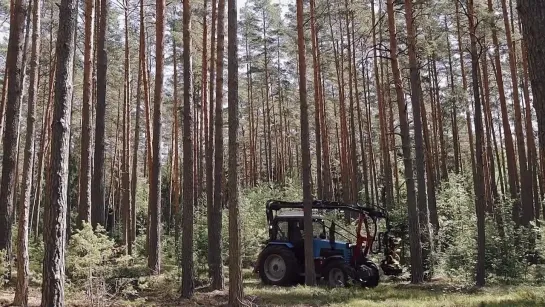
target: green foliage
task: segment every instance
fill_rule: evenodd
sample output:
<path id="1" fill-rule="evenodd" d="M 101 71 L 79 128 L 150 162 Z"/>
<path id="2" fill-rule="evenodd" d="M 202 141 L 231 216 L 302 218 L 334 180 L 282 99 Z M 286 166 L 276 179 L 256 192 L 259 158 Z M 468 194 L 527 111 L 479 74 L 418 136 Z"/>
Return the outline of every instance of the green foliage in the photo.
<path id="1" fill-rule="evenodd" d="M 104 265 L 113 254 L 113 250 L 114 244 L 113 240 L 108 237 L 104 229 L 99 226 L 95 232 L 90 224 L 84 223 L 82 230 L 76 230 L 75 234 L 71 237 L 70 243 L 66 259 L 66 264 L 67 268 L 66 273 L 69 278 L 73 281 L 84 279 L 92 276 L 103 275 L 111 269 Z"/>
<path id="2" fill-rule="evenodd" d="M 438 259 L 438 271 L 452 278 L 468 280 L 472 279 L 476 256 L 476 221 L 474 203 L 472 194 L 470 193 L 471 189 L 467 182 L 463 177 L 452 174 L 449 182 L 445 182 L 437 199 L 437 204 L 439 216 L 439 228 L 436 240 L 438 244 L 435 258 Z"/>
<path id="3" fill-rule="evenodd" d="M 5 261 L 6 257 L 6 253 L 5 250 L 0 250 L 0 286 L 2 286 L 5 281 L 4 277 L 3 277 L 7 272 L 7 262 Z"/>

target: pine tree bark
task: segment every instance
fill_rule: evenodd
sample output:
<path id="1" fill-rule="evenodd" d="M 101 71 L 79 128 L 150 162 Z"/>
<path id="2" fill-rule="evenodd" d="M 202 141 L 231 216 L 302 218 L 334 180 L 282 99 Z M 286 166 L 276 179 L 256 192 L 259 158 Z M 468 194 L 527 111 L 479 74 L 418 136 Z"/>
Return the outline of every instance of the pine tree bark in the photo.
<path id="1" fill-rule="evenodd" d="M 406 0 L 405 5 L 405 14 L 407 26 L 408 46 L 408 50 L 410 70 L 411 98 L 411 104 L 413 112 L 413 117 L 416 163 L 417 185 L 418 195 L 417 199 L 419 216 L 420 227 L 423 231 L 422 235 L 423 245 L 423 252 L 422 252 L 425 268 L 429 266 L 429 254 L 431 250 L 430 246 L 426 246 L 431 242 L 430 238 L 428 209 L 426 197 L 425 165 L 421 113 L 421 106 L 422 94 L 420 79 L 419 65 L 416 52 L 416 37 L 411 0 Z"/>
<path id="2" fill-rule="evenodd" d="M 528 58 L 528 68 L 531 86 L 532 86 L 533 104 L 536 112 L 538 128 L 538 135 L 540 151 L 542 154 L 545 149 L 545 104 L 542 103 L 545 99 L 545 40 L 542 35 L 545 31 L 545 2 L 537 0 L 517 0 L 519 15 L 522 25 L 522 31 L 524 42 L 527 48 Z M 541 176 L 543 181 L 544 174 L 543 170 L 545 169 L 541 160 L 542 169 Z"/>
<path id="3" fill-rule="evenodd" d="M 192 297 L 194 293 L 194 271 L 193 248 L 193 224 L 194 220 L 193 177 L 193 150 L 192 133 L 193 123 L 192 112 L 193 92 L 193 81 L 191 27 L 191 20 L 192 16 L 191 9 L 190 0 L 183 0 L 183 52 L 184 74 L 183 134 L 183 186 L 182 247 L 181 263 L 182 269 L 182 279 L 181 296 L 188 299 Z"/>
<path id="4" fill-rule="evenodd" d="M 0 250 L 9 250 L 11 242 L 11 229 L 13 216 L 14 200 L 14 184 L 15 180 L 17 152 L 18 152 L 17 143 L 19 132 L 19 126 L 20 98 L 22 94 L 23 86 L 21 77 L 23 73 L 23 43 L 24 27 L 27 10 L 27 4 L 22 0 L 16 0 L 13 4 L 13 22 L 10 23 L 10 30 L 8 46 L 8 79 L 11 80 L 8 84 L 5 126 L 3 137 L 3 149 L 2 172 L 0 195 Z"/>
<path id="5" fill-rule="evenodd" d="M 401 75 L 397 56 L 398 50 L 397 45 L 394 7 L 393 0 L 387 0 L 388 23 L 389 27 L 390 43 L 390 57 L 392 64 L 392 69 L 395 85 L 399 114 L 403 156 L 404 162 L 404 170 L 407 189 L 407 204 L 409 220 L 409 230 L 411 262 L 411 283 L 421 283 L 423 279 L 422 250 L 420 233 L 418 209 L 417 205 L 414 178 L 413 177 L 413 160 L 411 156 L 411 143 L 405 97 L 403 92 Z"/>
<path id="6" fill-rule="evenodd" d="M 29 217 L 30 210 L 34 157 L 36 109 L 38 94 L 39 70 L 40 42 L 41 20 L 40 21 L 41 3 L 39 0 L 34 0 L 32 10 L 32 44 L 30 68 L 30 76 L 27 118 L 27 126 L 23 169 L 22 188 L 19 200 L 18 232 L 17 265 L 17 283 L 14 301 L 14 305 L 19 306 L 28 306 L 28 301 L 29 275 L 30 274 L 28 245 L 29 243 Z"/>
<path id="7" fill-rule="evenodd" d="M 223 289 L 224 285 L 223 275 L 221 234 L 222 224 L 222 220 L 223 184 L 223 83 L 224 81 L 223 74 L 225 30 L 224 22 L 225 10 L 225 0 L 218 0 L 217 30 L 217 53 L 216 64 L 215 123 L 214 178 L 214 201 L 212 208 L 209 230 L 211 233 L 209 245 L 210 251 L 209 267 L 210 271 L 212 289 L 217 290 Z"/>
<path id="8" fill-rule="evenodd" d="M 215 208 L 214 201 L 214 142 L 214 123 L 213 125 L 215 108 L 214 109 L 215 77 L 215 41 L 217 12 L 217 0 L 212 0 L 211 4 L 212 8 L 211 25 L 210 61 L 210 82 L 209 95 L 210 99 L 209 106 L 209 121 L 206 158 L 207 196 L 207 225 L 209 226 L 213 225 Z M 208 243 L 208 250 L 207 257 L 209 269 L 212 268 L 217 261 L 217 257 L 215 247 Z M 214 232 L 209 229 L 208 234 L 208 242 L 214 242 L 216 235 Z M 209 270 L 209 276 L 211 277 L 212 270 Z"/>
<path id="9" fill-rule="evenodd" d="M 478 248 L 476 270 L 476 284 L 480 287 L 485 285 L 485 211 L 483 181 L 483 130 L 481 104 L 479 82 L 478 74 L 479 70 L 479 56 L 477 47 L 478 41 L 477 42 L 474 5 L 473 0 L 468 0 L 468 9 L 469 27 L 471 39 L 471 45 L 470 49 L 471 53 L 473 91 L 475 107 L 475 114 L 474 118 L 476 147 L 475 150 L 475 183 L 474 187 L 476 212 L 477 218 L 477 242 Z"/>
<path id="10" fill-rule="evenodd" d="M 51 156 L 49 168 L 50 172 L 50 178 L 49 201 L 46 207 L 44 225 L 44 253 L 42 291 L 42 298 L 41 307 L 47 307 L 52 306 L 61 307 L 65 305 L 64 295 L 65 255 L 68 181 L 68 168 L 70 129 L 73 70 L 74 39 L 77 14 L 75 0 L 62 0 L 59 9 L 60 20 L 58 29 L 56 51 L 57 57 L 54 111 L 52 129 Z"/>
<path id="11" fill-rule="evenodd" d="M 91 222 L 91 161 L 92 154 L 91 141 L 91 131 L 92 127 L 91 120 L 91 111 L 93 82 L 92 78 L 94 37 L 94 9 L 95 0 L 85 0 L 85 36 L 83 78 L 83 98 L 82 117 L 81 140 L 80 165 L 79 178 L 79 199 L 77 225 L 80 229 L 83 223 L 87 222 Z"/>
<path id="12" fill-rule="evenodd" d="M 312 223 L 312 201 L 311 178 L 311 159 L 310 154 L 309 125 L 307 95 L 306 80 L 306 53 L 304 32 L 303 7 L 303 0 L 296 0 L 297 12 L 296 16 L 297 20 L 297 32 L 299 80 L 300 117 L 301 137 L 302 173 L 303 192 L 304 214 L 304 229 L 306 229 L 304 237 L 305 273 L 305 284 L 308 286 L 314 286 L 316 283 L 316 276 L 314 267 Z"/>
<path id="13" fill-rule="evenodd" d="M 515 46 L 512 37 L 512 31 L 509 22 L 507 5 L 505 0 L 501 0 L 506 38 L 509 53 L 508 55 L 512 86 L 512 95 L 515 117 L 515 130 L 520 173 L 520 181 L 521 185 L 520 194 L 521 207 L 519 208 L 520 212 L 520 217 L 516 216 L 516 221 L 520 221 L 521 225 L 528 226 L 534 215 L 532 185 L 532 179 L 527 162 L 527 158 L 522 121 L 523 123 L 520 99 Z"/>
<path id="14" fill-rule="evenodd" d="M 130 69 L 129 36 L 129 32 L 128 22 L 129 14 L 128 1 L 125 0 L 124 10 L 125 22 L 125 50 L 124 67 L 125 73 L 124 98 L 123 124 L 124 129 L 123 134 L 123 140 L 122 191 L 122 201 L 124 221 L 124 241 L 126 245 L 126 252 L 130 255 L 132 255 L 132 227 L 131 196 L 130 171 L 130 101 L 131 97 L 130 82 Z"/>
<path id="15" fill-rule="evenodd" d="M 163 87 L 164 73 L 164 56 L 165 12 L 165 0 L 156 0 L 156 65 L 154 98 L 153 121 L 152 164 L 150 170 L 150 182 L 149 199 L 150 217 L 148 257 L 148 267 L 152 274 L 160 274 L 161 257 L 160 253 L 161 247 L 161 164 L 161 148 L 162 126 L 161 120 L 162 114 Z"/>
<path id="16" fill-rule="evenodd" d="M 142 57 L 139 55 L 138 67 L 138 71 L 137 90 L 135 119 L 133 151 L 132 161 L 131 184 L 131 211 L 132 215 L 131 218 L 132 222 L 131 233 L 131 241 L 134 242 L 136 238 L 136 192 L 138 185 L 138 155 L 140 140 L 140 135 L 141 131 L 140 127 L 141 109 L 143 93 L 142 92 L 142 84 L 145 65 L 142 61 Z M 139 47 L 139 53 L 141 50 Z"/>
<path id="17" fill-rule="evenodd" d="M 310 0 L 310 15 L 311 37 L 313 68 L 314 101 L 315 109 L 315 127 L 316 149 L 316 172 L 317 176 L 316 183 L 317 198 L 322 200 L 323 192 L 322 165 L 322 151 L 321 147 L 322 143 L 321 138 L 322 138 L 321 131 L 321 100 L 320 86 L 319 65 L 317 57 L 317 37 L 315 11 L 315 0 Z"/>
<path id="18" fill-rule="evenodd" d="M 492 27 L 492 37 L 494 49 L 494 60 L 496 71 L 496 78 L 498 89 L 498 93 L 500 104 L 503 128 L 505 139 L 505 148 L 507 160 L 507 176 L 509 183 L 509 196 L 514 201 L 513 205 L 514 209 L 518 208 L 518 200 L 516 202 L 518 186 L 518 175 L 514 150 L 513 136 L 509 120 L 506 99 L 501 61 L 499 47 L 499 42 L 496 28 Z M 492 4 L 492 0 L 488 0 L 488 8 L 489 12 L 494 12 Z M 513 210 L 513 216 L 514 220 L 518 220 L 515 216 L 517 210 Z"/>
<path id="19" fill-rule="evenodd" d="M 100 0 L 100 14 L 96 16 L 99 21 L 99 25 L 97 41 L 97 79 L 96 86 L 97 95 L 95 121 L 95 146 L 93 160 L 94 165 L 93 169 L 91 198 L 93 206 L 91 211 L 92 215 L 92 224 L 94 228 L 98 225 L 106 226 L 105 184 L 105 124 L 107 76 L 108 58 L 106 44 L 106 37 L 108 29 L 108 0 Z"/>
<path id="20" fill-rule="evenodd" d="M 237 15 L 237 0 L 228 0 L 228 86 L 229 90 L 228 94 L 229 148 L 228 190 L 229 222 L 229 306 L 237 307 L 244 306 L 241 253 L 241 240 L 240 233 L 241 223 L 239 207 L 238 178 L 238 165 L 239 143 L 238 139 L 239 117 L 238 84 L 238 50 L 237 37 L 238 33 L 237 28 L 238 24 Z"/>

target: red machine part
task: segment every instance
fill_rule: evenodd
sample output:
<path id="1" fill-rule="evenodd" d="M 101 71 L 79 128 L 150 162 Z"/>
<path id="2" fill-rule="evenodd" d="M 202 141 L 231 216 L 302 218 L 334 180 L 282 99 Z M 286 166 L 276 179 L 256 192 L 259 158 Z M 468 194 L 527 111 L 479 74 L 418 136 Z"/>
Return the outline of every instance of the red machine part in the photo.
<path id="1" fill-rule="evenodd" d="M 372 245 L 373 245 L 374 237 L 371 235 L 368 223 L 368 216 L 365 214 L 360 214 L 357 223 L 356 236 L 357 236 L 355 249 L 354 250 L 354 259 L 359 259 L 360 256 L 366 257 L 367 256 Z M 362 225 L 364 225 L 366 234 L 362 236 L 361 231 Z M 362 247 L 365 242 L 365 247 L 363 250 L 363 256 L 362 253 Z"/>

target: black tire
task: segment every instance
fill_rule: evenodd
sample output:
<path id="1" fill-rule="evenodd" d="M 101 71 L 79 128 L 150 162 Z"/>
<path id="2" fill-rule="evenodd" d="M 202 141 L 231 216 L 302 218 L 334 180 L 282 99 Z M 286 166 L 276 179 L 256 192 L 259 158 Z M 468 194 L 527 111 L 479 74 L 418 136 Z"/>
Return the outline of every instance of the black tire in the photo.
<path id="1" fill-rule="evenodd" d="M 323 271 L 324 272 L 323 276 L 326 283 L 329 287 L 347 287 L 351 285 L 353 281 L 354 274 L 353 273 L 354 270 L 343 260 L 339 259 L 340 260 L 333 260 L 327 264 Z"/>
<path id="2" fill-rule="evenodd" d="M 368 279 L 362 282 L 362 286 L 365 287 L 370 288 L 374 288 L 378 286 L 380 279 L 380 272 L 378 266 L 374 263 L 370 261 L 367 261 L 362 265 L 366 266 L 371 269 L 373 273 L 371 277 Z"/>
<path id="3" fill-rule="evenodd" d="M 262 251 L 259 257 L 259 275 L 263 283 L 267 285 L 287 286 L 291 286 L 296 283 L 299 270 L 299 267 L 294 252 L 285 246 L 281 245 L 270 245 Z M 271 271 L 271 266 L 275 266 L 275 270 Z M 282 261 L 284 266 L 282 269 Z"/>

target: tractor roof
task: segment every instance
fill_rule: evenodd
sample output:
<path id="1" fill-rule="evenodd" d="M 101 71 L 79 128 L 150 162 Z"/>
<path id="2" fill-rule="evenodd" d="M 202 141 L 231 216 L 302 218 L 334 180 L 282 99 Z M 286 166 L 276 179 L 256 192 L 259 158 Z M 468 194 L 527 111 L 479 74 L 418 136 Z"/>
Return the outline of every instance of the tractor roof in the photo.
<path id="1" fill-rule="evenodd" d="M 293 210 L 295 211 L 283 211 L 278 213 L 277 217 L 286 218 L 303 218 L 304 214 L 305 213 L 301 210 L 297 211 Z M 323 219 L 323 216 L 319 215 L 313 214 L 313 219 Z"/>

